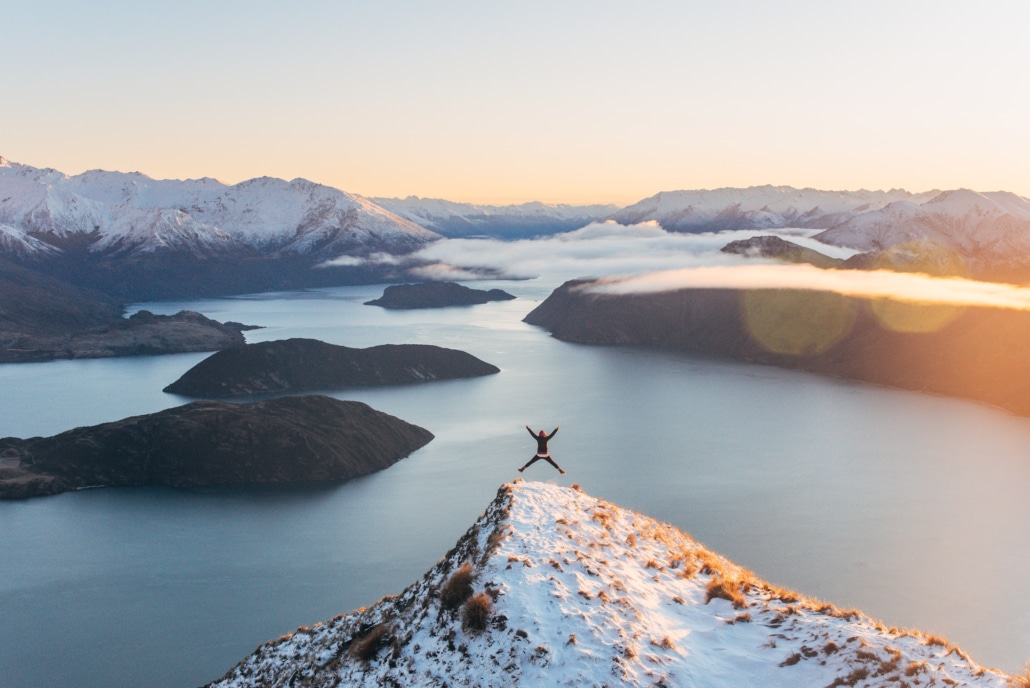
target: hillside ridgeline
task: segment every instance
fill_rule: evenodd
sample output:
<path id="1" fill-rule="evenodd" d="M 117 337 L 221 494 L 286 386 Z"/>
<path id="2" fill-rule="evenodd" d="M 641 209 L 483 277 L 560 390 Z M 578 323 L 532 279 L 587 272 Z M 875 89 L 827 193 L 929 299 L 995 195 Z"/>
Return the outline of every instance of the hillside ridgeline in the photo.
<path id="1" fill-rule="evenodd" d="M 429 345 L 382 345 L 361 349 L 335 345 L 311 339 L 291 339 L 249 344 L 217 352 L 194 366 L 173 383 L 164 388 L 165 392 L 195 397 L 226 397 L 273 393 L 336 389 L 345 387 L 401 384 L 480 376 L 498 373 L 498 368 L 462 351 Z"/>
<path id="2" fill-rule="evenodd" d="M 1025 343 L 1030 341 L 1030 312 L 996 308 L 914 304 L 884 299 L 866 299 L 827 292 L 791 290 L 686 289 L 661 293 L 613 295 L 594 292 L 589 282 L 571 281 L 560 287 L 523 319 L 528 323 L 546 328 L 558 339 L 586 344 L 655 346 L 819 373 L 825 375 L 971 399 L 995 405 L 1021 415 L 1030 415 L 1030 357 L 1025 356 Z"/>
<path id="3" fill-rule="evenodd" d="M 272 483 L 302 481 L 341 481 L 384 469 L 429 442 L 434 437 L 429 431 L 359 403 L 312 395 L 287 397 L 241 405 L 211 401 L 200 401 L 152 414 L 70 430 L 48 438 L 0 438 L 0 498 L 12 499 L 46 495 L 89 487 L 162 485 L 176 487 L 240 483 Z"/>

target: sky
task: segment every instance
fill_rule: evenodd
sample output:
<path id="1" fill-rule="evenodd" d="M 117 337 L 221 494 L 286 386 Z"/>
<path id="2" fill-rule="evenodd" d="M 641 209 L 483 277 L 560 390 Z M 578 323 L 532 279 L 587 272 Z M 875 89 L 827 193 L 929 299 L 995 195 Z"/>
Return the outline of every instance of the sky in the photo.
<path id="1" fill-rule="evenodd" d="M 945 189 L 1008 190 L 1030 197 L 1030 88 L 1030 42 L 1024 38 L 1030 7 L 1026 0 L 817 2 L 802 0 L 522 2 L 306 1 L 147 2 L 41 0 L 5 3 L 1 10 L 0 155 L 17 162 L 74 174 L 90 169 L 139 171 L 156 178 L 214 177 L 228 184 L 259 176 L 301 177 L 367 196 L 419 196 L 480 203 L 548 202 L 629 204 L 664 190 L 779 184 L 828 189 Z"/>

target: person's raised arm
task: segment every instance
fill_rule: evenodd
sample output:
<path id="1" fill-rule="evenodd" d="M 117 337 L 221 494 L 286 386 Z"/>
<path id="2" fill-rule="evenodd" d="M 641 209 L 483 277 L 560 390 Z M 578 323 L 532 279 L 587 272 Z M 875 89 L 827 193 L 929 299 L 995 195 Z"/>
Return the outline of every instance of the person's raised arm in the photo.
<path id="1" fill-rule="evenodd" d="M 525 427 L 531 436 L 536 437 L 536 435 L 531 428 L 527 424 Z"/>
<path id="2" fill-rule="evenodd" d="M 556 434 L 560 428 L 560 424 L 552 432 L 548 437 L 548 439 L 553 438 Z"/>

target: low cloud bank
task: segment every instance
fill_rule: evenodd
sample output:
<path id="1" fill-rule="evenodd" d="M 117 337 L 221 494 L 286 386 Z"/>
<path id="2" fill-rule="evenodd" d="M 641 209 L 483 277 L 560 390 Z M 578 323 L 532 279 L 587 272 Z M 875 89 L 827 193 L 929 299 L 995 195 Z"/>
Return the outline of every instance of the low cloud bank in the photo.
<path id="1" fill-rule="evenodd" d="M 598 278 L 637 275 L 654 271 L 706 265 L 740 265 L 756 260 L 719 252 L 730 241 L 766 234 L 774 234 L 834 257 L 846 258 L 854 254 L 854 250 L 824 245 L 807 237 L 815 232 L 808 230 L 747 230 L 716 233 L 684 234 L 666 232 L 655 222 L 628 226 L 605 222 L 590 224 L 578 230 L 544 238 L 506 242 L 488 239 L 448 239 L 435 242 L 399 261 L 411 272 L 425 279 L 469 280 L 482 279 L 544 279 L 555 282 L 586 276 Z M 371 258 L 369 262 L 398 264 L 398 258 L 379 255 Z"/>
<path id="2" fill-rule="evenodd" d="M 919 274 L 886 271 L 826 270 L 806 265 L 738 265 L 733 267 L 713 266 L 663 271 L 628 278 L 604 280 L 584 288 L 595 293 L 620 294 L 653 293 L 690 288 L 783 289 L 828 291 L 850 296 L 873 298 L 887 298 L 915 303 L 985 306 L 1030 310 L 1030 288 L 958 278 L 937 278 Z"/>
<path id="3" fill-rule="evenodd" d="M 772 234 L 835 258 L 848 258 L 858 251 L 826 245 L 810 238 L 814 230 L 745 230 L 695 234 L 669 233 L 653 222 L 629 226 L 606 222 L 594 223 L 574 231 L 538 239 L 506 242 L 492 239 L 448 239 L 437 241 L 408 256 L 377 254 L 363 260 L 345 256 L 328 264 L 355 265 L 357 260 L 372 265 L 397 265 L 419 279 L 457 281 L 491 279 L 536 280 L 556 287 L 566 280 L 580 278 L 607 280 L 592 289 L 607 293 L 644 293 L 688 288 L 805 289 L 872 298 L 884 297 L 906 302 L 990 306 L 1030 310 L 1030 289 L 956 278 L 935 278 L 918 274 L 884 271 L 830 270 L 720 252 L 731 241 Z"/>

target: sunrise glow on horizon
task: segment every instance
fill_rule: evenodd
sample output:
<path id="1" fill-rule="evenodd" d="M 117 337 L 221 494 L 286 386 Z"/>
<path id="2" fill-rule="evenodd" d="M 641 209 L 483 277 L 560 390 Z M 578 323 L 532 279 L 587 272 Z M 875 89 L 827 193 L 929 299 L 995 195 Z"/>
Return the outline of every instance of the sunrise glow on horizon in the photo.
<path id="1" fill-rule="evenodd" d="M 276 7 L 239 2 L 179 3 L 173 7 L 126 2 L 23 4 L 7 8 L 5 40 L 0 46 L 6 65 L 0 121 L 0 155 L 17 162 L 74 174 L 90 169 L 138 171 L 158 179 L 212 176 L 230 184 L 258 176 L 301 177 L 367 196 L 416 196 L 482 203 L 547 202 L 628 204 L 665 190 L 772 184 L 827 189 L 947 189 L 1006 190 L 1030 197 L 1029 152 L 1030 95 L 1021 85 L 1030 50 L 1022 34 L 1030 9 L 1022 2 L 864 3 L 859 7 L 804 1 L 771 4 L 739 0 L 725 3 L 522 3 L 515 7 L 472 3 L 313 3 Z"/>

